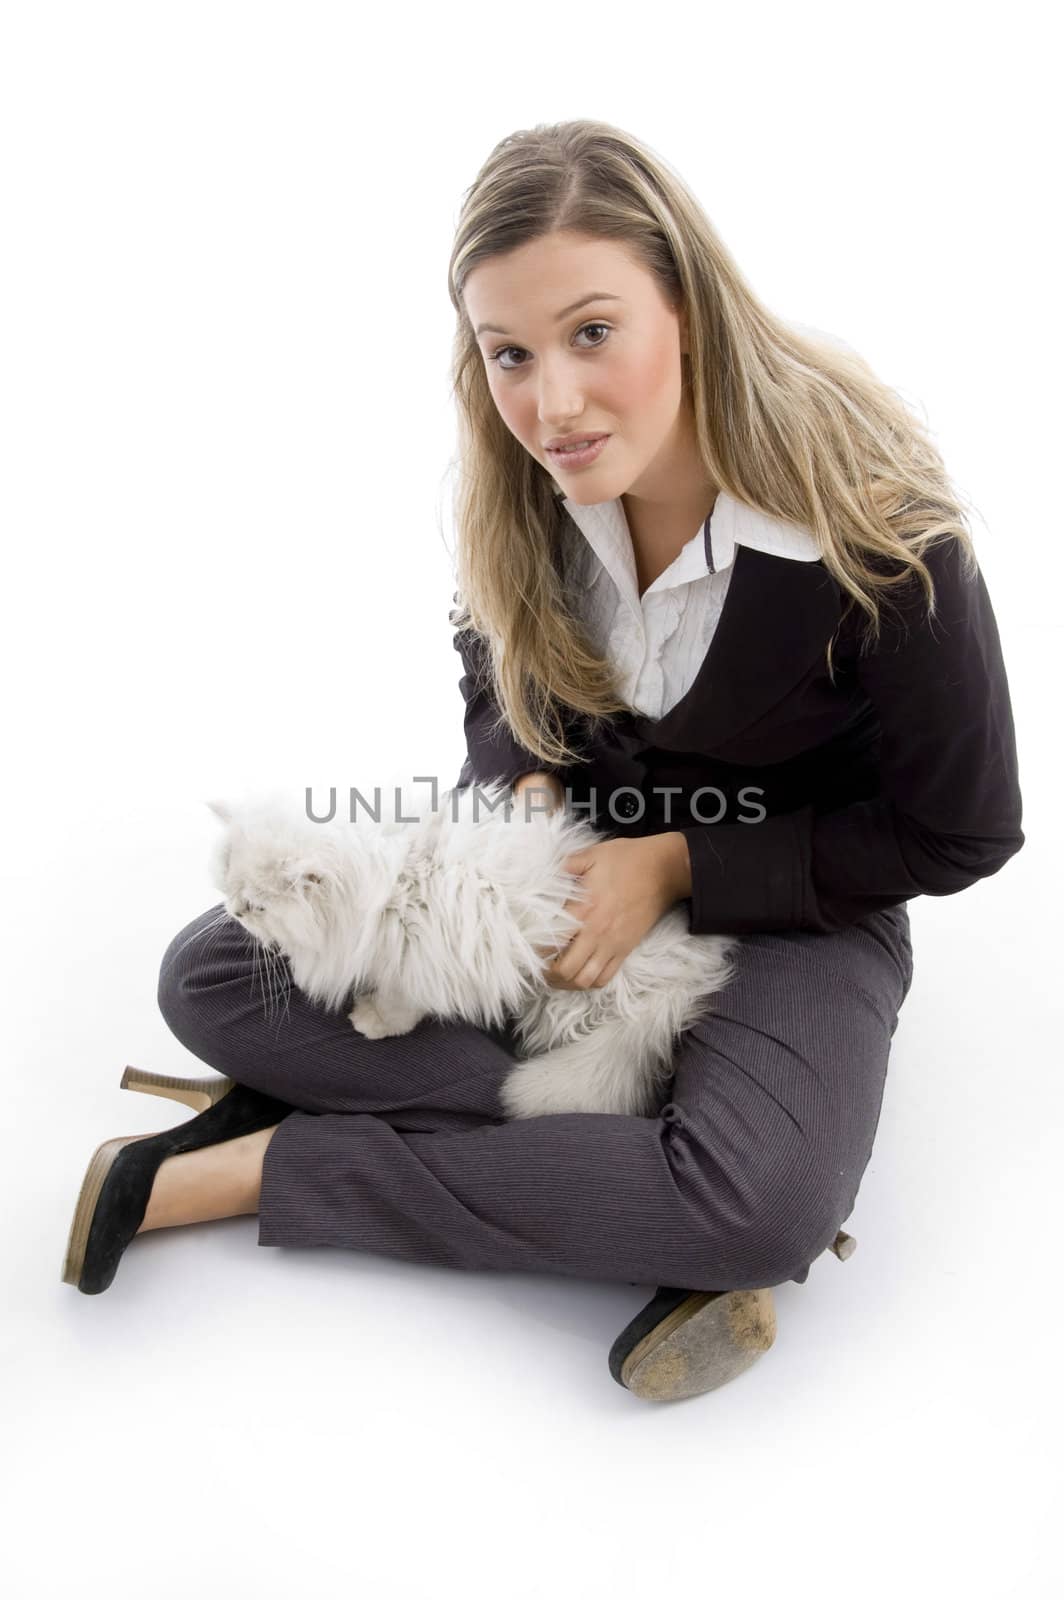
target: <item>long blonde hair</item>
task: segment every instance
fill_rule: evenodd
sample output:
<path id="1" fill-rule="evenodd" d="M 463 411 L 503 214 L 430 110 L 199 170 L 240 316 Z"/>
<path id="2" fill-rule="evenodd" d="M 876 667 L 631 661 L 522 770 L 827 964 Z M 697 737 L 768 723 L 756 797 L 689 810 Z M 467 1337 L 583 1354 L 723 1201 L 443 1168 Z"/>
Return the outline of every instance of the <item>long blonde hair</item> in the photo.
<path id="1" fill-rule="evenodd" d="M 458 316 L 452 370 L 458 417 L 458 479 L 455 499 L 457 600 L 451 624 L 479 635 L 491 689 L 513 737 L 546 765 L 580 761 L 560 714 L 568 707 L 594 725 L 615 712 L 633 709 L 619 694 L 615 671 L 591 645 L 569 604 L 559 560 L 565 515 L 553 478 L 510 432 L 497 411 L 462 293 L 467 276 L 481 262 L 557 230 L 617 241 L 656 278 L 669 305 L 687 311 L 689 354 L 684 356 L 684 393 L 693 410 L 698 447 L 709 478 L 739 502 L 812 531 L 827 569 L 868 618 L 863 649 L 879 640 L 882 599 L 916 573 L 935 615 L 934 583 L 920 553 L 947 537 L 961 541 L 970 572 L 977 564 L 964 511 L 924 425 L 855 352 L 790 328 L 757 300 L 692 193 L 658 156 L 629 134 L 601 121 L 577 120 L 515 132 L 495 146 L 464 197 L 449 268 L 449 291 Z"/>

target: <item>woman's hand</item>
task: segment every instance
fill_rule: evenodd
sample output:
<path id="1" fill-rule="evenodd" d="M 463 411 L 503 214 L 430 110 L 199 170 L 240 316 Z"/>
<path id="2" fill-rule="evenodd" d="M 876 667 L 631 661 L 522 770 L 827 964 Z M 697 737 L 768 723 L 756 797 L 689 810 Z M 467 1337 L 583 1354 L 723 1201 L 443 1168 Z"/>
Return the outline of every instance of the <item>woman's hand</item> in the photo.
<path id="1" fill-rule="evenodd" d="M 587 899 L 566 901 L 564 909 L 581 920 L 582 926 L 543 974 L 549 986 L 561 989 L 580 990 L 607 985 L 627 956 L 668 909 L 690 889 L 688 852 L 683 834 L 671 833 L 640 838 L 605 840 L 567 857 L 563 864 L 567 871 L 578 876 Z M 540 948 L 541 956 L 551 955 L 553 950 Z"/>

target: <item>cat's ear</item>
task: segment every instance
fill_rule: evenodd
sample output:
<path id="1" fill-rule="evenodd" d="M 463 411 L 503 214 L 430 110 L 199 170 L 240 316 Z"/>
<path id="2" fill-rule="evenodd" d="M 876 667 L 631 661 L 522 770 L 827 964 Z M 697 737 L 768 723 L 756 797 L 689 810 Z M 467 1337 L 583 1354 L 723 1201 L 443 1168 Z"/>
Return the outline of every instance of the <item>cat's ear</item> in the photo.
<path id="1" fill-rule="evenodd" d="M 232 812 L 225 802 L 217 800 L 209 800 L 205 802 L 209 809 L 223 822 L 227 823 L 232 820 Z"/>

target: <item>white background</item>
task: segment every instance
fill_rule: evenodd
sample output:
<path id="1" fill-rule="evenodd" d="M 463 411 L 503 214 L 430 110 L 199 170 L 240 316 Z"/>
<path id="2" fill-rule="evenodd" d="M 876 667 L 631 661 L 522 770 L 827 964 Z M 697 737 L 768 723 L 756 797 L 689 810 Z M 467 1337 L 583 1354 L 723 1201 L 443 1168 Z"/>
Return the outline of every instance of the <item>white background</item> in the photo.
<path id="1" fill-rule="evenodd" d="M 96 1568 L 108 1596 L 290 1594 L 598 1599 L 699 1592 L 875 1597 L 941 1589 L 984 1597 L 1059 1593 L 1061 1557 L 1048 1532 L 1059 1456 L 1060 874 L 1057 834 L 1061 580 L 1057 73 L 1042 5 L 833 5 L 371 8 L 307 3 L 35 4 L 7 4 L 0 27 L 3 639 L 7 718 L 3 873 L 9 1112 L 2 1165 L 5 1581 L 21 1597 L 68 1596 Z M 851 1219 L 858 1253 L 775 1290 L 780 1333 L 771 1352 L 733 1385 L 677 1406 L 642 1403 L 609 1378 L 607 1348 L 647 1295 L 624 1284 L 422 1267 L 354 1251 L 257 1249 L 253 1216 L 152 1233 L 133 1242 L 108 1293 L 87 1299 L 58 1279 L 69 1219 L 88 1156 L 102 1139 L 177 1122 L 184 1110 L 117 1090 L 123 1064 L 197 1073 L 155 1008 L 158 959 L 174 933 L 209 903 L 207 798 L 270 783 L 373 783 L 381 772 L 457 774 L 464 752 L 452 630 L 448 256 L 462 195 L 495 142 L 514 129 L 584 115 L 613 122 L 649 142 L 691 185 L 756 291 L 776 313 L 850 342 L 929 419 L 956 484 L 977 506 L 976 545 L 998 617 L 1016 709 L 1028 844 L 1004 872 L 955 897 L 911 903 L 917 974 L 897 1032 L 876 1147 Z"/>

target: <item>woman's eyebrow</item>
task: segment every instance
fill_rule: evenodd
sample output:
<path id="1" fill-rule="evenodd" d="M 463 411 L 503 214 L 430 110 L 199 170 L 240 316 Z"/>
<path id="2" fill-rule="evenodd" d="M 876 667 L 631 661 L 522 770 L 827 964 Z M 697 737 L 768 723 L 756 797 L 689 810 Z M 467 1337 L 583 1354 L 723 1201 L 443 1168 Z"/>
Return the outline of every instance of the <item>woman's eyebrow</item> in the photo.
<path id="1" fill-rule="evenodd" d="M 597 291 L 588 294 L 562 310 L 556 314 L 554 321 L 559 322 L 565 317 L 591 302 L 602 300 L 619 301 L 621 297 L 611 294 Z M 475 336 L 479 337 L 482 332 L 489 331 L 508 336 L 508 331 L 496 325 L 488 323 L 480 323 L 475 330 Z"/>

